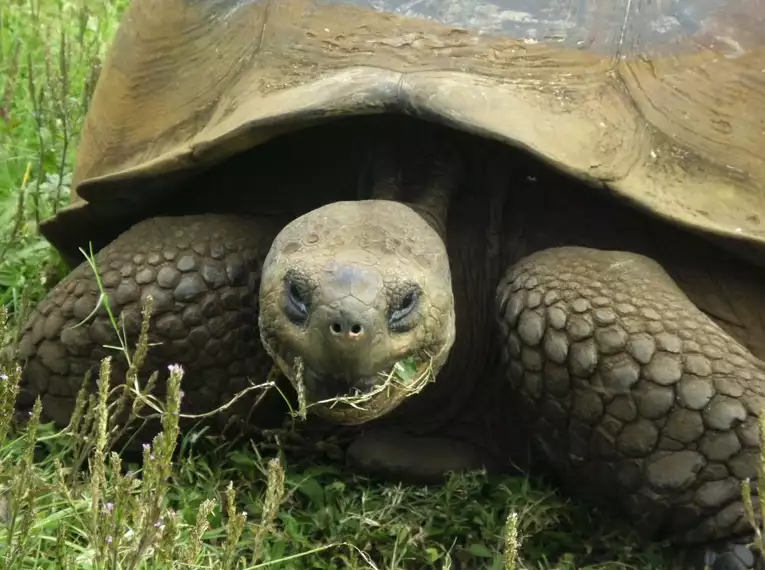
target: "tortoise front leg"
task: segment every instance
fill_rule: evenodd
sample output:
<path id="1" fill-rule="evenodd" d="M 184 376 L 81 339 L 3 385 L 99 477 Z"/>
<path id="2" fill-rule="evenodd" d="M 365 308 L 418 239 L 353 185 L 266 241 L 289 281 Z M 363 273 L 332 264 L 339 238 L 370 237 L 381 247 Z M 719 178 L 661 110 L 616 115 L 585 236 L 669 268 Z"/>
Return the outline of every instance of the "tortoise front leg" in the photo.
<path id="1" fill-rule="evenodd" d="M 741 481 L 757 478 L 759 446 L 757 415 L 765 402 L 765 366 L 695 306 L 657 263 L 637 254 L 572 247 L 544 250 L 521 260 L 507 272 L 497 289 L 497 309 L 503 337 L 503 360 L 537 448 L 575 493 L 606 504 L 618 505 L 648 537 L 668 536 L 678 545 L 707 545 L 706 559 L 715 570 L 751 567 L 753 558 L 747 548 L 714 548 L 725 540 L 751 536 L 741 496 Z"/>
<path id="2" fill-rule="evenodd" d="M 119 320 L 122 316 L 131 352 L 140 330 L 142 304 L 148 295 L 153 296 L 153 313 L 149 334 L 150 346 L 142 377 L 157 369 L 163 379 L 170 363 L 181 364 L 185 369 L 183 412 L 203 413 L 218 407 L 252 382 L 263 383 L 272 363 L 261 344 L 258 329 L 258 293 L 262 263 L 282 223 L 273 219 L 219 215 L 153 218 L 137 224 L 99 251 L 94 258 L 112 309 Z M 30 407 L 37 395 L 42 398 L 44 419 L 66 426 L 85 373 L 91 370 L 95 379 L 101 358 L 113 354 L 113 385 L 124 381 L 125 359 L 117 352 L 106 347 L 120 344 L 103 307 L 93 315 L 100 293 L 93 271 L 85 261 L 55 287 L 36 308 L 23 329 L 18 355 L 23 364 L 22 387 L 18 407 Z"/>

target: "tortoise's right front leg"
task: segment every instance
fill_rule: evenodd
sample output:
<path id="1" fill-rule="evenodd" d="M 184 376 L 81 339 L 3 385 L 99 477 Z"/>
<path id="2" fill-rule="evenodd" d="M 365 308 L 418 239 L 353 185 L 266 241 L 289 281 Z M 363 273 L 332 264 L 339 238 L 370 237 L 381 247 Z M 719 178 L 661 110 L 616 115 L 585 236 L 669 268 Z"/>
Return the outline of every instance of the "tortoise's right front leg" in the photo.
<path id="1" fill-rule="evenodd" d="M 515 263 L 496 290 L 508 377 L 518 394 L 518 411 L 527 419 L 535 446 L 574 491 L 601 504 L 621 509 L 647 538 L 667 537 L 693 555 L 696 569 L 708 563 L 712 570 L 742 570 L 765 567 L 763 560 L 745 545 L 753 537 L 742 497 L 742 482 L 758 479 L 761 448 L 757 421 L 765 406 L 765 365 L 696 306 L 658 263 L 638 254 L 574 247 L 560 247 L 537 252 Z M 741 301 L 756 309 L 756 299 Z M 709 286 L 710 297 L 717 290 Z"/>
<path id="2" fill-rule="evenodd" d="M 114 316 L 124 318 L 124 327 L 131 352 L 139 335 L 143 302 L 149 294 L 153 299 L 149 352 L 142 371 L 145 376 L 157 369 L 163 379 L 170 363 L 183 365 L 183 412 L 202 413 L 216 408 L 252 382 L 264 382 L 272 362 L 261 345 L 258 328 L 258 296 L 261 267 L 273 239 L 282 225 L 278 219 L 221 215 L 152 218 L 137 224 L 98 252 L 95 261 Z M 124 382 L 125 358 L 110 347 L 120 344 L 103 306 L 93 316 L 100 294 L 95 275 L 85 261 L 55 287 L 36 308 L 22 331 L 18 356 L 24 366 L 18 408 L 30 408 L 38 394 L 42 398 L 44 419 L 62 426 L 67 424 L 85 373 L 91 371 L 95 380 L 102 357 L 114 354 L 112 384 Z"/>

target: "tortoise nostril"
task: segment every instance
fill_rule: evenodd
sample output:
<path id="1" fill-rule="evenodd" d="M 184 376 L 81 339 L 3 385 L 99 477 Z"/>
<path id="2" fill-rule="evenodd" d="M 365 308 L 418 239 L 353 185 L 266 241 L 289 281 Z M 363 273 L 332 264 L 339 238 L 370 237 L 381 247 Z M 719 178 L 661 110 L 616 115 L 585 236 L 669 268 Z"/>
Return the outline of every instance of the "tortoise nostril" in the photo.
<path id="1" fill-rule="evenodd" d="M 341 322 L 335 321 L 330 326 L 330 331 L 335 335 L 340 335 L 344 333 L 351 337 L 357 337 L 363 335 L 363 328 L 361 324 L 356 323 L 350 326 L 344 326 Z"/>

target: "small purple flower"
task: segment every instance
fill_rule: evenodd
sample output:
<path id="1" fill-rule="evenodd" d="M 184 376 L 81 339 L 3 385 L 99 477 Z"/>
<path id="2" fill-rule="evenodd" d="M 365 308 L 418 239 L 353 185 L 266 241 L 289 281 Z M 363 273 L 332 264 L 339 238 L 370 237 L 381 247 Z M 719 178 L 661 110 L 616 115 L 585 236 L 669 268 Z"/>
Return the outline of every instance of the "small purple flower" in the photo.
<path id="1" fill-rule="evenodd" d="M 8 379 L 8 375 L 4 373 L 0 373 L 0 381 L 7 381 Z"/>
<path id="2" fill-rule="evenodd" d="M 106 539 L 107 544 L 111 544 L 113 540 L 111 536 L 107 536 Z"/>
<path id="3" fill-rule="evenodd" d="M 114 504 L 110 502 L 108 502 L 104 504 L 104 510 L 106 513 L 110 513 L 112 512 L 114 508 Z"/>

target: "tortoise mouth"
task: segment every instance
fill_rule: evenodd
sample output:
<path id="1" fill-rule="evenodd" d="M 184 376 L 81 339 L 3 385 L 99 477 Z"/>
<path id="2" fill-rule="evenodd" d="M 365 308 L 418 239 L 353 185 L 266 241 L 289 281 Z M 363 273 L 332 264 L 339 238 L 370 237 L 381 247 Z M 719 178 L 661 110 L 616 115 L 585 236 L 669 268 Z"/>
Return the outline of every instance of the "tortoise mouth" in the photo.
<path id="1" fill-rule="evenodd" d="M 397 407 L 407 398 L 419 392 L 429 383 L 435 380 L 436 366 L 434 357 L 426 351 L 422 351 L 401 359 L 372 375 L 362 376 L 321 372 L 313 368 L 299 356 L 272 352 L 272 356 L 281 370 L 288 378 L 297 392 L 300 407 L 324 418 L 341 424 L 352 425 L 364 423 L 383 416 Z"/>
<path id="2" fill-rule="evenodd" d="M 307 397 L 317 404 L 329 404 L 346 399 L 354 400 L 366 398 L 382 392 L 389 392 L 395 385 L 399 385 L 402 389 L 411 388 L 428 365 L 423 354 L 417 357 L 410 357 L 399 360 L 375 374 L 366 376 L 351 376 L 343 374 L 321 373 L 306 365 L 303 374 Z"/>

